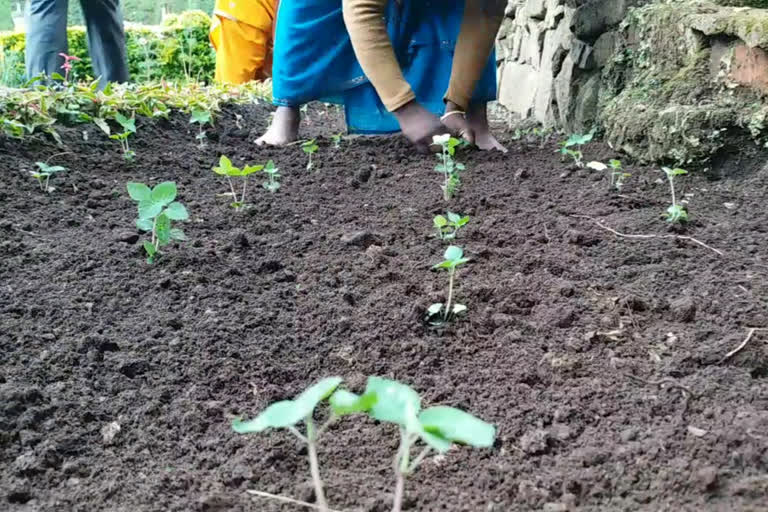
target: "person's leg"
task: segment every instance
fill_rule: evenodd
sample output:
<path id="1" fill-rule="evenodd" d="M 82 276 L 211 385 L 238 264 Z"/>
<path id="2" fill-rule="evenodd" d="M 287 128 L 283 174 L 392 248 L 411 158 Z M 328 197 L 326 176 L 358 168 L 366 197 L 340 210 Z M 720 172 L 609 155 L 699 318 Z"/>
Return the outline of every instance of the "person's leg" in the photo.
<path id="1" fill-rule="evenodd" d="M 468 123 L 474 134 L 475 144 L 480 150 L 499 150 L 506 153 L 507 149 L 495 138 L 490 129 L 487 114 L 487 102 L 481 102 L 479 103 L 471 103 L 466 116 Z"/>
<path id="2" fill-rule="evenodd" d="M 299 127 L 301 118 L 299 107 L 293 106 L 278 106 L 270 125 L 266 132 L 256 140 L 256 145 L 271 145 L 278 146 L 285 145 L 298 140 L 299 134 Z"/>
<path id="3" fill-rule="evenodd" d="M 27 78 L 32 79 L 42 73 L 50 77 L 53 73 L 61 73 L 61 66 L 65 60 L 58 54 L 68 52 L 67 35 L 67 0 L 30 0 L 26 13 L 26 27 L 27 25 L 25 56 Z"/>
<path id="4" fill-rule="evenodd" d="M 125 35 L 120 0 L 81 0 L 82 9 L 86 20 L 89 50 L 95 75 L 100 78 L 102 89 L 109 82 L 123 83 L 128 81 L 129 77 L 126 52 Z"/>

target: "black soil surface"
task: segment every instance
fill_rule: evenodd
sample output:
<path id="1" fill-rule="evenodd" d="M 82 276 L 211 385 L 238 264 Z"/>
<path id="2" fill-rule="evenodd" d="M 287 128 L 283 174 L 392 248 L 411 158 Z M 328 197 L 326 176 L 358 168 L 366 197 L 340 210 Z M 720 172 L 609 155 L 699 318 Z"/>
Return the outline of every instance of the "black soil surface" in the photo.
<path id="1" fill-rule="evenodd" d="M 691 222 L 685 230 L 671 231 L 660 215 L 667 207 L 668 189 L 658 169 L 626 165 L 632 176 L 619 196 L 598 171 L 569 169 L 554 152 L 556 140 L 506 138 L 508 155 L 461 150 L 456 158 L 468 165 L 460 197 L 447 205 L 442 199 L 434 157 L 415 155 L 400 138 L 345 139 L 338 150 L 323 137 L 312 173 L 300 148 L 262 149 L 252 143 L 268 121 L 268 106 L 224 112 L 203 151 L 184 117 L 138 127 L 135 163 L 124 162 L 116 146 L 93 127 L 65 129 L 63 147 L 43 138 L 21 142 L 0 138 L 0 511 L 286 511 L 299 509 L 246 494 L 250 488 L 312 501 L 305 450 L 285 431 L 241 437 L 229 427 L 233 414 L 253 415 L 273 401 L 291 397 L 322 376 L 343 375 L 349 389 L 360 391 L 369 375 L 391 376 L 415 387 L 428 405 L 447 404 L 467 410 L 498 426 L 498 441 L 491 450 L 454 449 L 443 458 L 430 457 L 407 484 L 406 511 L 768 511 L 768 330 L 767 284 L 768 213 L 764 206 L 768 169 L 749 160 L 679 179 L 679 195 L 688 199 Z M 349 417 L 331 429 L 319 451 L 330 504 L 340 511 L 388 512 L 393 484 L 390 461 L 398 444 L 393 427 Z M 190 241 L 170 247 L 155 265 L 145 263 L 134 222 L 136 209 L 125 190 L 126 181 L 159 182 L 174 179 L 192 218 L 183 226 Z M 446 245 L 432 235 L 432 217 L 449 209 L 472 217 L 457 241 L 472 260 L 458 275 L 457 299 L 469 307 L 469 316 L 441 331 L 427 329 L 421 319 L 429 303 L 445 299 L 447 277 L 429 270 L 440 259 Z M 283 173 L 283 187 L 273 196 L 260 187 L 262 176 L 252 178 L 251 208 L 235 214 L 226 204 L 227 183 L 210 171 L 222 153 L 237 163 L 275 161 Z M 43 193 L 28 173 L 38 160 L 70 169 L 52 179 L 53 193 Z M 309 132 L 339 132 L 336 111 L 311 109 Z M 596 143 L 584 149 L 586 160 L 618 156 Z M 658 238 L 625 238 L 596 223 L 623 233 L 653 235 Z M 746 339 L 752 328 L 757 328 L 739 353 L 725 357 Z M 676 236 L 694 237 L 708 247 Z"/>

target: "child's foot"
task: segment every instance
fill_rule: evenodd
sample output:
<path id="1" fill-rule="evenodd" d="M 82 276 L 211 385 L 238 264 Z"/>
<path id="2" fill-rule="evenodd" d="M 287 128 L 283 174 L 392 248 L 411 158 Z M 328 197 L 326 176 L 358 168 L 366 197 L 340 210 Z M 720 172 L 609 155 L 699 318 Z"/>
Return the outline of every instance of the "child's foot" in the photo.
<path id="1" fill-rule="evenodd" d="M 283 146 L 296 141 L 298 137 L 300 118 L 300 113 L 298 107 L 288 107 L 280 106 L 276 111 L 269 127 L 265 134 L 255 141 L 257 145 Z"/>
<path id="2" fill-rule="evenodd" d="M 482 150 L 498 150 L 506 153 L 508 150 L 502 145 L 498 141 L 492 133 L 491 133 L 487 117 L 487 103 L 471 105 L 467 114 L 467 120 L 474 133 L 474 142 L 477 147 Z"/>

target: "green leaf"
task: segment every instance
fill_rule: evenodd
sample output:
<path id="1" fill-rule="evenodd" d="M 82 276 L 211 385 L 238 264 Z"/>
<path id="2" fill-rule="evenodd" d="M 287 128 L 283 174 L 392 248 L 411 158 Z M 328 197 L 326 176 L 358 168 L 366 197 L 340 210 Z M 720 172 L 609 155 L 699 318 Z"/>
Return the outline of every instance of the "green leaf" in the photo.
<path id="1" fill-rule="evenodd" d="M 369 412 L 372 417 L 380 421 L 391 422 L 405 427 L 409 416 L 416 415 L 421 408 L 421 400 L 417 392 L 408 386 L 396 381 L 373 376 L 368 378 L 365 394 L 374 393 L 378 399 Z"/>
<path id="2" fill-rule="evenodd" d="M 426 409 L 419 414 L 419 421 L 427 432 L 446 440 L 476 447 L 492 447 L 495 439 L 495 427 L 468 413 L 452 407 L 442 406 L 437 406 Z"/>
<path id="3" fill-rule="evenodd" d="M 264 169 L 268 172 L 278 171 L 277 170 L 277 168 L 276 168 L 274 163 L 273 160 L 269 160 L 265 166 Z"/>
<path id="4" fill-rule="evenodd" d="M 449 246 L 446 250 L 443 258 L 447 261 L 452 262 L 462 259 L 463 255 L 463 251 L 460 247 L 456 246 Z"/>
<path id="5" fill-rule="evenodd" d="M 177 188 L 175 182 L 164 182 L 157 185 L 152 189 L 151 196 L 152 201 L 163 206 L 167 205 L 173 201 L 177 194 Z"/>
<path id="6" fill-rule="evenodd" d="M 310 416 L 319 402 L 330 396 L 343 379 L 339 377 L 332 377 L 323 379 L 306 390 L 293 400 L 286 400 L 272 404 L 254 419 L 246 422 L 235 420 L 232 425 L 233 429 L 239 433 L 261 432 L 268 428 L 283 428 L 292 426 Z"/>
<path id="7" fill-rule="evenodd" d="M 157 251 L 154 245 L 150 242 L 145 240 L 143 243 L 143 248 L 144 246 L 145 251 L 150 258 L 154 257 Z"/>
<path id="8" fill-rule="evenodd" d="M 155 202 L 150 199 L 146 200 L 139 201 L 138 210 L 139 220 L 153 219 L 161 213 L 163 209 L 163 205 Z"/>
<path id="9" fill-rule="evenodd" d="M 236 176 L 240 174 L 240 169 L 233 166 L 230 159 L 223 155 L 220 158 L 219 166 L 212 168 L 214 172 L 220 175 L 231 176 Z"/>
<path id="10" fill-rule="evenodd" d="M 452 308 L 452 312 L 451 313 L 455 316 L 457 316 L 463 314 L 468 310 L 467 306 L 460 304 L 455 304 Z"/>
<path id="11" fill-rule="evenodd" d="M 455 224 L 459 221 L 461 217 L 459 215 L 452 212 L 447 212 L 447 216 L 448 220 L 449 221 L 453 224 Z"/>
<path id="12" fill-rule="evenodd" d="M 333 413 L 338 416 L 357 413 L 366 412 L 370 410 L 377 401 L 377 397 L 375 393 L 367 393 L 361 396 L 345 390 L 337 390 L 330 398 L 329 400 Z"/>
<path id="13" fill-rule="evenodd" d="M 196 123 L 203 125 L 211 122 L 212 117 L 210 112 L 201 110 L 193 110 L 191 113 L 190 125 Z"/>
<path id="14" fill-rule="evenodd" d="M 67 170 L 65 167 L 59 166 L 51 166 L 43 162 L 36 162 L 36 164 L 43 174 L 48 175 Z"/>
<path id="15" fill-rule="evenodd" d="M 169 219 L 174 220 L 180 221 L 187 220 L 189 216 L 185 206 L 178 202 L 171 202 L 168 206 L 164 213 L 167 215 Z"/>
<path id="16" fill-rule="evenodd" d="M 434 316 L 440 314 L 443 309 L 444 305 L 443 303 L 435 303 L 431 305 L 430 305 L 428 309 L 427 310 L 427 316 L 429 317 Z"/>
<path id="17" fill-rule="evenodd" d="M 433 221 L 434 225 L 438 228 L 442 228 L 446 226 L 447 226 L 448 222 L 444 216 L 440 215 L 439 215 L 435 217 L 434 217 Z"/>
<path id="18" fill-rule="evenodd" d="M 171 231 L 171 220 L 165 213 L 161 213 L 155 220 L 154 228 L 155 234 L 160 245 L 166 245 L 170 242 L 171 238 L 170 229 Z"/>
<path id="19" fill-rule="evenodd" d="M 255 165 L 253 166 L 245 166 L 242 170 L 240 174 L 242 176 L 247 176 L 256 172 L 262 171 L 261 170 L 265 167 L 262 165 Z"/>
<path id="20" fill-rule="evenodd" d="M 184 231 L 178 228 L 172 228 L 170 231 L 170 236 L 172 240 L 181 241 L 186 241 L 187 239 L 186 235 L 185 235 Z"/>
<path id="21" fill-rule="evenodd" d="M 105 119 L 101 118 L 94 118 L 93 120 L 94 124 L 98 127 L 107 135 L 111 135 L 111 129 Z"/>
<path id="22" fill-rule="evenodd" d="M 468 223 L 470 219 L 470 217 L 469 216 L 465 216 L 461 218 L 455 223 L 457 227 L 462 227 Z"/>
<path id="23" fill-rule="evenodd" d="M 148 231 L 146 232 L 152 231 L 154 223 L 151 219 L 137 219 L 136 224 L 137 228 L 142 231 Z"/>
<path id="24" fill-rule="evenodd" d="M 126 186 L 129 195 L 133 200 L 138 201 L 145 201 L 150 199 L 151 195 L 151 189 L 147 185 L 140 183 L 128 182 Z"/>
<path id="25" fill-rule="evenodd" d="M 135 118 L 128 118 L 119 112 L 115 114 L 115 119 L 121 126 L 126 133 L 136 133 Z"/>

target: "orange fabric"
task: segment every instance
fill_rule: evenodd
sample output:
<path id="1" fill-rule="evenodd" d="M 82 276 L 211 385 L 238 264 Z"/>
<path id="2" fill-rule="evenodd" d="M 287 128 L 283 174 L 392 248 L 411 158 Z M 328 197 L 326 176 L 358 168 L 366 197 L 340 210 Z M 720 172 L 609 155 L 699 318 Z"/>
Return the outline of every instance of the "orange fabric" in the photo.
<path id="1" fill-rule="evenodd" d="M 210 40 L 216 51 L 216 58 L 215 81 L 223 83 L 240 84 L 255 80 L 259 80 L 271 76 L 272 60 L 271 21 L 267 29 L 263 30 L 242 22 L 215 15 L 210 34 Z"/>
<path id="2" fill-rule="evenodd" d="M 233 21 L 238 21 L 267 32 L 271 32 L 273 21 L 276 15 L 276 0 L 216 0 L 214 8 L 214 14 L 223 16 Z"/>

